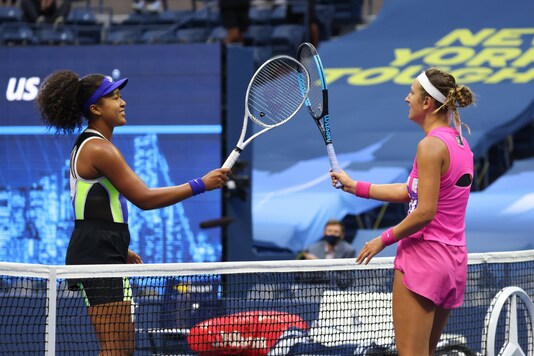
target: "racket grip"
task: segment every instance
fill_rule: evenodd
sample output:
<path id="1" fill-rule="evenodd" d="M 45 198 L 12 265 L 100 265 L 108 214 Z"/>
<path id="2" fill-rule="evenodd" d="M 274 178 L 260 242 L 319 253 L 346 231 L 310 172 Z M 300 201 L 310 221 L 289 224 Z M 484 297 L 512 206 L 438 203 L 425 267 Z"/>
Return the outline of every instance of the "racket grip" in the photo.
<path id="1" fill-rule="evenodd" d="M 232 168 L 235 163 L 239 157 L 241 152 L 242 151 L 236 148 L 230 154 L 224 163 L 222 167 L 223 168 Z"/>
<path id="2" fill-rule="evenodd" d="M 327 143 L 326 148 L 331 168 L 334 172 L 340 172 L 340 169 L 336 154 L 332 143 Z M 342 184 L 338 182 L 335 188 L 339 188 L 343 185 Z"/>

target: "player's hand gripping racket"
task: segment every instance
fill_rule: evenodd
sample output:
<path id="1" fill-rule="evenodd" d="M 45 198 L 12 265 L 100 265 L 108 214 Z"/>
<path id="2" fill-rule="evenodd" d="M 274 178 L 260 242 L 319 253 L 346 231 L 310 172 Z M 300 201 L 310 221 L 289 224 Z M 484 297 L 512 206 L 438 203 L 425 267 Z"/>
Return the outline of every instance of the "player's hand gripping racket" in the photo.
<path id="1" fill-rule="evenodd" d="M 327 85 L 322 63 L 316 48 L 311 43 L 304 43 L 299 46 L 297 54 L 297 58 L 303 65 L 309 73 L 310 81 L 310 88 L 305 103 L 308 110 L 315 122 L 324 140 L 331 168 L 334 172 L 339 172 L 340 168 L 338 163 L 333 144 L 330 127 L 330 119 L 328 109 L 328 94 Z M 342 187 L 339 182 L 337 188 Z"/>
<path id="2" fill-rule="evenodd" d="M 254 139 L 268 131 L 285 123 L 295 115 L 303 104 L 306 96 L 302 92 L 308 93 L 310 81 L 308 72 L 300 62 L 291 57 L 282 55 L 273 57 L 264 63 L 254 74 L 247 89 L 245 103 L 245 114 L 241 134 L 236 146 L 223 164 L 222 168 L 231 168 L 239 157 L 243 149 Z M 263 129 L 244 140 L 247 130 L 247 124 L 249 119 Z"/>

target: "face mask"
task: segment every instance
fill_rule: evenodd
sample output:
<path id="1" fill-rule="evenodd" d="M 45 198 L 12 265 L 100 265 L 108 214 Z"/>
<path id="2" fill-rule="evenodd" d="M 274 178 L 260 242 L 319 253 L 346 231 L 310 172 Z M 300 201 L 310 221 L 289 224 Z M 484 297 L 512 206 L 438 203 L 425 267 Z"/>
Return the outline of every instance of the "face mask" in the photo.
<path id="1" fill-rule="evenodd" d="M 332 246 L 334 246 L 338 243 L 341 238 L 341 237 L 333 235 L 326 235 L 325 237 L 324 235 L 324 240 L 329 244 Z"/>

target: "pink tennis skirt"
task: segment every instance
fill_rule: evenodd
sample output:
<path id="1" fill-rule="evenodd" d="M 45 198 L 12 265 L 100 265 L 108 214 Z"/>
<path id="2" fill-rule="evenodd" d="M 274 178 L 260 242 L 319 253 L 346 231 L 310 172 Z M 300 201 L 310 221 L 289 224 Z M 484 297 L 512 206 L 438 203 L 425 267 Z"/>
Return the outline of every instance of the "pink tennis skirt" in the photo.
<path id="1" fill-rule="evenodd" d="M 394 267 L 404 274 L 403 283 L 409 290 L 433 301 L 437 306 L 447 309 L 459 308 L 462 304 L 465 292 L 467 275 L 467 261 L 468 257 L 466 246 L 454 246 L 435 241 L 427 241 L 421 238 L 407 238 L 400 241 L 397 250 Z"/>

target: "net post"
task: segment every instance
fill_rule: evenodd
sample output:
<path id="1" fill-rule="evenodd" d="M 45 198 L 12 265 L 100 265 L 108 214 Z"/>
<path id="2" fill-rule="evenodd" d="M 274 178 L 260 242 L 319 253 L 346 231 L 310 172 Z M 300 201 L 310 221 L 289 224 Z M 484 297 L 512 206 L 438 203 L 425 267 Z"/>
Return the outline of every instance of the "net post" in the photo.
<path id="1" fill-rule="evenodd" d="M 47 281 L 47 301 L 48 307 L 47 320 L 45 334 L 45 343 L 47 346 L 47 355 L 51 356 L 55 356 L 56 338 L 56 326 L 57 304 L 57 272 L 55 267 L 51 266 L 49 270 L 49 275 Z"/>

